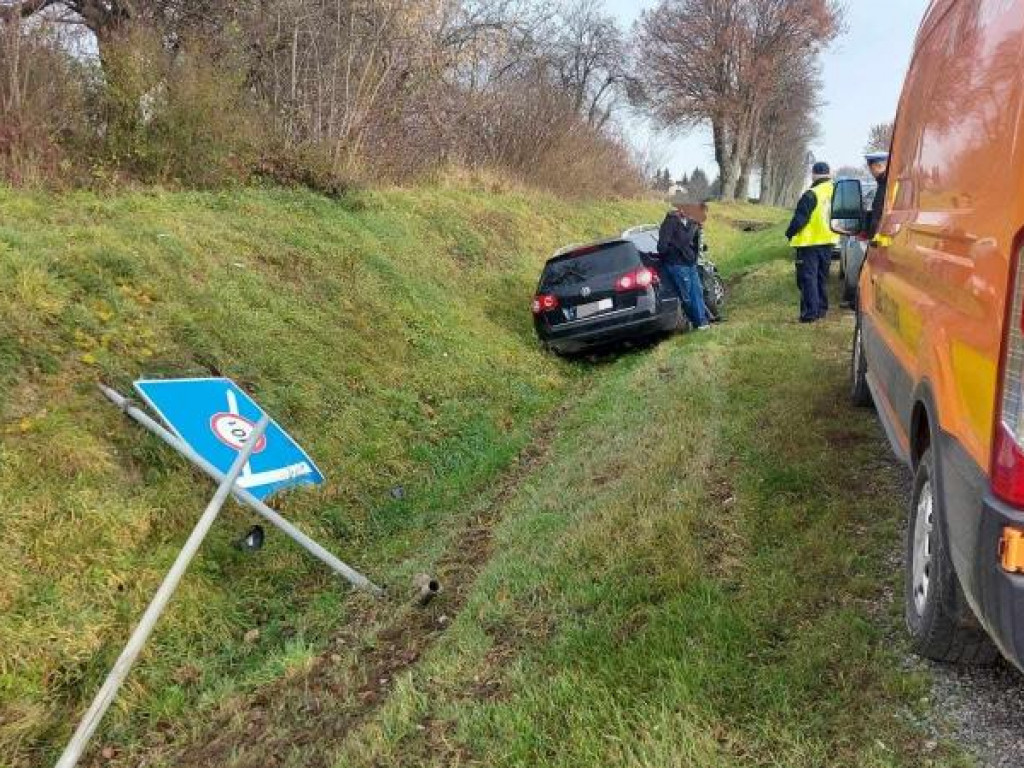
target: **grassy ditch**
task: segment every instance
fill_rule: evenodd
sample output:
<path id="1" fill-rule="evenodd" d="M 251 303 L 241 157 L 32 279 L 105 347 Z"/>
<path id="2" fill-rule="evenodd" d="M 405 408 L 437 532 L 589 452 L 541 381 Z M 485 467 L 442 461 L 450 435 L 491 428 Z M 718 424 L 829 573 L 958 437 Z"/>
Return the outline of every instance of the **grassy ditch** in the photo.
<path id="1" fill-rule="evenodd" d="M 792 277 L 774 211 L 720 206 L 708 227 L 714 257 L 735 281 L 727 324 L 595 366 L 562 363 L 535 350 L 527 307 L 541 258 L 555 247 L 657 219 L 662 207 L 644 203 L 570 204 L 534 193 L 450 187 L 372 193 L 339 205 L 304 193 L 248 191 L 229 195 L 141 193 L 108 200 L 0 194 L 0 430 L 0 765 L 18 767 L 50 763 L 212 489 L 95 396 L 98 378 L 126 388 L 135 376 L 223 373 L 239 380 L 300 437 L 329 477 L 328 486 L 281 499 L 280 509 L 373 577 L 401 589 L 421 569 L 441 574 L 447 592 L 425 611 L 351 596 L 277 536 L 258 557 L 245 556 L 230 545 L 250 518 L 234 509 L 217 526 L 101 733 L 95 757 L 110 765 L 341 766 L 955 766 L 960 757 L 944 745 L 932 748 L 915 722 L 925 686 L 900 670 L 883 591 L 893 583 L 891 552 L 902 512 L 895 501 L 900 480 L 870 414 L 848 410 L 842 402 L 848 318 L 810 329 L 797 325 Z M 757 219 L 774 226 L 746 233 L 734 224 Z"/>
<path id="2" fill-rule="evenodd" d="M 138 192 L 109 198 L 85 193 L 58 197 L 0 190 L 0 767 L 19 768 L 49 763 L 103 677 L 213 488 L 98 397 L 94 384 L 102 379 L 126 391 L 135 377 L 222 374 L 237 379 L 299 437 L 329 478 L 326 487 L 281 498 L 274 506 L 376 580 L 398 586 L 439 559 L 459 520 L 495 494 L 494 480 L 533 438 L 536 426 L 591 381 L 591 371 L 538 353 L 527 309 L 542 258 L 560 245 L 605 235 L 661 216 L 662 206 L 645 202 L 572 203 L 524 189 L 493 188 L 486 184 L 368 192 L 337 203 L 303 192 L 249 190 L 229 193 Z M 216 703 L 249 694 L 305 668 L 364 610 L 319 567 L 273 533 L 260 556 L 245 556 L 231 545 L 252 518 L 229 507 L 195 563 L 104 727 L 101 741 L 128 755 L 199 721 Z M 726 220 L 775 214 L 739 205 L 715 214 L 711 238 L 723 254 L 742 255 L 755 241 Z"/>
<path id="3" fill-rule="evenodd" d="M 0 191 L 0 766 L 44 765 L 69 732 L 71 715 L 91 696 L 213 489 L 172 455 L 103 402 L 94 389 L 100 379 L 126 390 L 137 376 L 226 374 L 239 381 L 300 438 L 330 478 L 323 490 L 298 492 L 277 504 L 291 518 L 377 580 L 404 582 L 420 558 L 430 558 L 442 531 L 530 439 L 534 422 L 561 402 L 583 379 L 580 371 L 537 352 L 527 309 L 541 259 L 561 244 L 603 235 L 658 215 L 661 206 L 638 202 L 573 204 L 533 192 L 452 186 L 412 190 L 383 190 L 336 203 L 302 192 L 252 190 L 219 194 L 140 192 L 110 198 L 84 193 L 61 197 Z M 209 540 L 104 728 L 106 738 L 123 743 L 183 718 L 233 692 L 255 688 L 313 657 L 349 614 L 345 594 L 318 567 L 276 536 L 259 557 L 246 557 L 230 545 L 251 519 L 230 509 Z M 399 484 L 406 493 L 398 500 L 389 491 Z"/>
<path id="4" fill-rule="evenodd" d="M 891 556 L 900 532 L 902 471 L 892 460 L 872 414 L 844 405 L 848 315 L 811 328 L 797 324 L 791 266 L 780 257 L 751 271 L 735 286 L 730 321 L 712 333 L 688 336 L 607 364 L 571 410 L 547 433 L 533 460 L 486 520 L 493 524 L 488 552 L 472 582 L 419 615 L 430 644 L 411 643 L 401 631 L 361 640 L 340 633 L 335 649 L 262 697 L 232 700 L 211 724 L 196 725 L 186 743 L 149 753 L 156 765 L 475 766 L 784 766 L 791 768 L 962 766 L 968 764 L 954 745 L 933 742 L 925 729 L 927 682 L 904 669 L 897 617 L 886 595 L 899 585 Z M 405 655 L 408 663 L 367 667 L 366 661 Z M 761 256 L 786 255 L 776 247 Z"/>
<path id="5" fill-rule="evenodd" d="M 168 766 L 573 766 L 857 768 L 952 768 L 968 764 L 954 745 L 933 742 L 925 730 L 927 681 L 905 670 L 897 618 L 887 596 L 900 586 L 891 553 L 898 548 L 903 472 L 892 460 L 872 413 L 846 407 L 844 394 L 849 315 L 810 328 L 797 324 L 792 271 L 776 227 L 732 241 L 722 264 L 734 273 L 729 322 L 710 333 L 680 337 L 652 349 L 592 366 L 569 404 L 543 421 L 528 449 L 489 491 L 474 499 L 429 559 L 448 591 L 427 609 L 356 607 L 354 626 L 338 626 L 325 653 L 294 660 L 278 678 L 250 692 L 237 690 L 191 720 L 173 719 L 141 741 L 118 745 L 112 764 Z M 720 216 L 713 225 L 712 243 L 737 237 Z"/>
<path id="6" fill-rule="evenodd" d="M 891 553 L 898 548 L 903 472 L 892 460 L 872 413 L 848 408 L 844 398 L 850 316 L 812 327 L 798 325 L 791 265 L 779 259 L 753 270 L 735 288 L 730 321 L 712 333 L 683 337 L 613 365 L 559 427 L 550 460 L 522 483 L 496 532 L 495 553 L 450 629 L 417 666 L 398 678 L 387 701 L 335 748 L 329 766 L 738 766 L 835 767 L 958 766 L 967 764 L 954 746 L 931 741 L 919 724 L 928 690 L 925 680 L 904 671 L 898 622 L 885 595 L 899 585 Z M 299 765 L 309 756 L 296 753 L 286 763 Z"/>

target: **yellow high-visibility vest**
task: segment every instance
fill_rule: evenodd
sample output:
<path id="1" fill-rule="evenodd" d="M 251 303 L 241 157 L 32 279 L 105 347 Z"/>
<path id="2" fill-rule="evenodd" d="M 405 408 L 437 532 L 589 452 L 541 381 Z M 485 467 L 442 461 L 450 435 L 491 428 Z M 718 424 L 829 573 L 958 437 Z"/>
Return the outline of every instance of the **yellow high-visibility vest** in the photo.
<path id="1" fill-rule="evenodd" d="M 831 204 L 834 191 L 834 183 L 829 180 L 811 188 L 817 201 L 816 206 L 804 228 L 791 239 L 790 243 L 794 248 L 827 245 L 835 245 L 839 243 L 839 235 L 833 232 L 830 225 L 831 213 Z"/>

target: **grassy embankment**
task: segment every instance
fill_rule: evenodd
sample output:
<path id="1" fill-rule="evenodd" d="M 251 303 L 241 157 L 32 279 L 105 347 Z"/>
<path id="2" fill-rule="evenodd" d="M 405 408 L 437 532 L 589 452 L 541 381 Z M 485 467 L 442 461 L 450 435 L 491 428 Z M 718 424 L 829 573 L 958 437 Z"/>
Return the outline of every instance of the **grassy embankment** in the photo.
<path id="1" fill-rule="evenodd" d="M 0 766 L 41 765 L 68 731 L 68 718 L 94 691 L 213 488 L 99 398 L 94 384 L 102 378 L 127 391 L 134 377 L 223 374 L 237 379 L 302 440 L 330 479 L 322 491 L 301 490 L 278 504 L 289 516 L 375 579 L 400 584 L 435 555 L 444 528 L 530 438 L 533 421 L 552 410 L 580 380 L 581 371 L 543 357 L 534 346 L 528 306 L 541 259 L 562 243 L 610 233 L 658 214 L 660 206 L 643 203 L 573 204 L 523 191 L 488 191 L 459 187 L 376 192 L 339 204 L 306 193 L 263 191 L 216 194 L 131 193 L 109 199 L 89 194 L 58 197 L 0 192 Z M 322 570 L 277 536 L 259 557 L 246 557 L 230 546 L 251 518 L 236 510 L 219 523 L 103 731 L 117 742 L 156 724 L 192 715 L 195 707 L 262 683 L 307 660 L 347 618 L 346 596 Z M 247 645 L 242 637 L 256 627 L 261 639 Z M 400 483 L 407 493 L 400 501 L 388 492 Z"/>
<path id="2" fill-rule="evenodd" d="M 133 376 L 219 372 L 236 377 L 303 440 L 331 479 L 325 490 L 293 494 L 280 507 L 377 579 L 399 586 L 421 568 L 472 576 L 423 614 L 427 629 L 388 633 L 410 613 L 346 597 L 319 568 L 275 536 L 262 555 L 247 558 L 229 546 L 248 518 L 235 510 L 221 520 L 101 734 L 118 763 L 133 764 L 139 752 L 168 765 L 692 765 L 879 766 L 956 764 L 941 750 L 925 753 L 921 733 L 905 719 L 923 688 L 899 672 L 885 638 L 892 620 L 876 609 L 900 513 L 892 501 L 898 478 L 869 415 L 847 411 L 841 401 L 846 323 L 808 329 L 793 324 L 792 281 L 776 229 L 742 236 L 724 221 L 773 213 L 720 209 L 709 236 L 727 273 L 766 262 L 737 286 L 728 325 L 595 368 L 563 364 L 535 352 L 526 307 L 540 257 L 555 246 L 657 217 L 659 206 L 632 204 L 573 206 L 531 193 L 487 194 L 456 188 L 373 193 L 362 206 L 337 205 L 305 194 L 133 195 L 108 201 L 0 195 L 0 363 L 3 367 L 0 539 L 0 765 L 43 765 L 69 729 L 68 714 L 90 696 L 211 489 L 97 398 L 91 384 L 101 376 L 125 388 Z M 506 483 L 493 483 L 541 423 L 544 444 Z M 458 532 L 477 513 L 495 530 L 486 536 Z M 453 566 L 465 544 L 479 553 L 471 568 Z M 407 490 L 401 501 L 387 493 L 398 482 Z"/>

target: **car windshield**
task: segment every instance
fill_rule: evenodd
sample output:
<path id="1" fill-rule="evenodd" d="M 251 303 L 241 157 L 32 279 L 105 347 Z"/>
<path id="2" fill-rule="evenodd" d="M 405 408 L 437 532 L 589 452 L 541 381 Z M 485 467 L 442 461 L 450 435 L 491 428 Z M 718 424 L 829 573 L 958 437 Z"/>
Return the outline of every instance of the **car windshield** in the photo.
<path id="1" fill-rule="evenodd" d="M 557 258 L 547 263 L 542 275 L 540 288 L 542 292 L 556 287 L 581 283 L 598 276 L 621 274 L 637 267 L 641 262 L 636 248 L 632 243 L 619 241 L 584 249 Z"/>

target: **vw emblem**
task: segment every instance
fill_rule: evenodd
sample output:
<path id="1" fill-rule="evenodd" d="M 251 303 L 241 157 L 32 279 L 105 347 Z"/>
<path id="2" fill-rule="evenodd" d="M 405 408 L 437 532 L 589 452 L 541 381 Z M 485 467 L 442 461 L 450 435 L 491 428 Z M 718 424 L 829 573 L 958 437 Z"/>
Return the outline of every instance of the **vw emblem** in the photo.
<path id="1" fill-rule="evenodd" d="M 581 295 L 584 297 L 588 297 L 591 293 L 591 289 L 587 286 L 583 286 L 581 289 Z"/>

